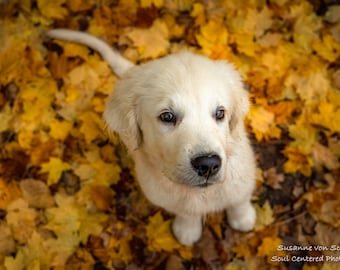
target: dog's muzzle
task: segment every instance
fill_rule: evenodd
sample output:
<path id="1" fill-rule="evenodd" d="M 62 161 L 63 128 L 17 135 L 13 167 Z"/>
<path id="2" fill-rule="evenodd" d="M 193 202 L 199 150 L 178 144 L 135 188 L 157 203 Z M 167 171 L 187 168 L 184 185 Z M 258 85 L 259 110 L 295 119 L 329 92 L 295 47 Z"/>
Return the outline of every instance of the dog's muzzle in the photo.
<path id="1" fill-rule="evenodd" d="M 218 155 L 214 154 L 204 154 L 206 155 L 201 155 L 196 157 L 191 160 L 191 164 L 194 170 L 197 174 L 197 175 L 206 179 L 207 180 L 218 173 L 221 167 L 221 159 Z"/>

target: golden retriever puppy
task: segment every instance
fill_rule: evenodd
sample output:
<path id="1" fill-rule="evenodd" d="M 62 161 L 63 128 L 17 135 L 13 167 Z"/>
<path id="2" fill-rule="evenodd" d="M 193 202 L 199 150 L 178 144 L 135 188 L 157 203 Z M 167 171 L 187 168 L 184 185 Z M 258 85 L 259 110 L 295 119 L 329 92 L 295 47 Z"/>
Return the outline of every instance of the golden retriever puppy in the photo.
<path id="1" fill-rule="evenodd" d="M 244 128 L 243 118 L 249 108 L 248 98 L 239 75 L 232 66 L 224 61 L 216 61 L 188 52 L 178 53 L 137 66 L 126 60 L 102 41 L 88 34 L 68 30 L 56 29 L 47 33 L 49 37 L 82 43 L 98 51 L 121 78 L 112 94 L 109 96 L 104 114 L 104 119 L 109 129 L 118 133 L 135 162 L 137 178 L 144 193 L 151 202 L 176 215 L 173 224 L 173 233 L 180 243 L 190 246 L 200 238 L 202 230 L 202 217 L 209 213 L 226 209 L 229 222 L 232 228 L 243 231 L 251 230 L 255 223 L 256 215 L 250 201 L 255 182 L 255 159 Z"/>

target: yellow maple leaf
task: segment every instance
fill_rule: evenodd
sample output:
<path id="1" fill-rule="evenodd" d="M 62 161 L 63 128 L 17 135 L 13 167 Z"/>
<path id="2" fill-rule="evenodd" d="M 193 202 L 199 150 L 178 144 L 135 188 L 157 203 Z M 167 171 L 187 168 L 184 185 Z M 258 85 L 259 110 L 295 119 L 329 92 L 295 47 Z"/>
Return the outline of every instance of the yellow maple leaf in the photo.
<path id="1" fill-rule="evenodd" d="M 148 240 L 148 249 L 152 251 L 164 251 L 171 252 L 178 251 L 182 258 L 188 260 L 192 258 L 192 247 L 184 246 L 180 245 L 177 241 L 173 236 L 171 230 L 171 221 L 169 220 L 165 221 L 162 216 L 161 212 L 157 212 L 155 215 L 149 218 L 149 223 L 146 228 L 146 233 Z"/>
<path id="2" fill-rule="evenodd" d="M 27 20 L 24 16 L 19 16 L 17 20 L 7 19 L 5 15 L 5 18 L 1 18 L 0 23 L 0 43 L 2 44 L 0 50 L 0 59 L 1 57 L 0 66 L 0 85 L 6 85 L 12 82 L 14 82 L 18 85 L 32 76 L 32 72 L 27 65 L 27 60 L 25 57 L 25 49 L 30 47 L 27 41 L 32 32 L 32 26 Z M 21 33 L 20 37 L 16 34 Z"/>
<path id="3" fill-rule="evenodd" d="M 318 130 L 311 126 L 308 120 L 308 116 L 307 114 L 303 114 L 297 119 L 295 124 L 289 125 L 288 129 L 289 131 L 289 136 L 295 140 L 291 143 L 291 146 L 298 147 L 306 153 L 310 152 L 313 145 L 317 142 L 318 138 Z"/>
<path id="4" fill-rule="evenodd" d="M 32 235 L 27 244 L 27 246 L 23 247 L 21 251 L 22 251 L 26 259 L 26 265 L 25 269 L 29 269 L 36 270 L 45 268 L 49 268 L 53 256 L 49 251 L 44 240 L 45 240 L 37 231 L 33 231 Z"/>
<path id="5" fill-rule="evenodd" d="M 132 257 L 130 247 L 130 241 L 132 237 L 133 233 L 131 233 L 122 239 L 115 239 L 117 238 L 111 236 L 108 242 L 107 249 L 110 249 L 109 254 L 110 258 L 117 262 L 121 262 L 125 264 L 128 264 L 131 260 Z M 120 231 L 124 231 L 126 230 L 125 225 L 121 223 L 118 221 L 116 221 L 114 226 L 114 230 Z"/>
<path id="6" fill-rule="evenodd" d="M 61 91 L 56 95 L 58 106 L 59 104 L 58 113 L 59 115 L 68 120 L 74 120 L 78 118 L 80 113 L 91 106 L 92 99 L 95 94 L 95 90 L 100 87 L 102 83 L 105 88 L 104 92 L 109 92 L 108 87 L 112 86 L 113 80 L 109 81 L 107 86 L 104 79 L 101 79 L 101 75 L 99 73 L 104 70 L 103 65 L 99 65 L 93 64 L 95 63 L 101 62 L 99 56 L 90 56 L 88 61 L 77 67 L 73 69 L 66 75 L 65 80 L 65 84 Z M 111 74 L 107 73 L 102 76 L 108 76 Z M 99 70 L 95 70 L 98 66 L 100 67 Z"/>
<path id="7" fill-rule="evenodd" d="M 75 197 L 68 197 L 58 194 L 55 197 L 57 203 L 57 207 L 47 209 L 46 211 L 47 223 L 44 228 L 54 231 L 57 239 L 51 238 L 46 242 L 51 253 L 55 255 L 53 264 L 58 265 L 63 265 L 71 254 L 74 252 L 76 247 L 81 243 L 85 244 L 87 241 L 90 234 L 95 235 L 99 235 L 103 229 L 103 224 L 107 219 L 107 215 L 97 212 L 89 212 L 85 205 L 80 205 L 77 201 Z"/>
<path id="8" fill-rule="evenodd" d="M 58 183 L 60 179 L 63 172 L 72 169 L 72 167 L 67 163 L 63 162 L 60 158 L 52 157 L 51 157 L 47 163 L 42 163 L 40 172 L 43 173 L 48 173 L 48 177 L 47 182 L 48 186 Z"/>
<path id="9" fill-rule="evenodd" d="M 118 182 L 120 178 L 119 177 L 121 170 L 121 168 L 116 164 L 107 163 L 103 161 L 101 159 L 96 162 L 93 165 L 97 172 L 95 178 L 95 183 L 100 184 L 108 186 L 114 184 Z"/>
<path id="10" fill-rule="evenodd" d="M 230 51 L 228 44 L 228 31 L 225 25 L 222 20 L 215 20 L 211 19 L 209 22 L 201 26 L 200 31 L 196 36 L 198 43 L 202 48 L 203 53 L 213 58 L 226 58 Z"/>
<path id="11" fill-rule="evenodd" d="M 326 98 L 327 93 L 330 88 L 330 82 L 327 77 L 327 71 L 328 70 L 325 69 L 307 74 L 305 76 L 301 74 L 300 75 L 296 75 L 295 79 L 295 83 L 296 91 L 304 101 L 309 102 L 315 100 L 322 100 Z M 294 79 L 294 75 L 290 75 L 293 77 Z"/>
<path id="12" fill-rule="evenodd" d="M 330 130 L 334 132 L 340 132 L 340 109 L 333 105 L 335 104 L 328 102 L 322 101 L 318 103 L 317 107 L 317 111 L 311 114 L 310 117 L 309 121 L 314 124 L 316 124 L 329 129 Z"/>
<path id="13" fill-rule="evenodd" d="M 63 48 L 63 55 L 68 58 L 75 57 L 80 57 L 84 60 L 86 61 L 88 58 L 89 50 L 86 46 L 78 44 L 73 42 L 69 42 L 58 40 L 54 40 L 54 44 L 55 43 L 59 45 Z"/>
<path id="14" fill-rule="evenodd" d="M 258 54 L 259 50 L 259 46 L 254 40 L 254 35 L 253 33 L 235 32 L 237 33 L 232 33 L 230 36 L 230 41 L 231 43 L 235 43 L 239 52 L 244 54 L 247 56 L 254 57 Z"/>
<path id="15" fill-rule="evenodd" d="M 23 104 L 23 113 L 19 116 L 23 121 L 28 122 L 32 126 L 39 126 L 39 124 L 43 124 L 47 126 L 54 115 L 51 105 L 53 101 L 54 95 L 58 92 L 56 82 L 50 78 L 36 78 L 29 82 L 19 93 L 18 97 L 22 100 Z"/>
<path id="16" fill-rule="evenodd" d="M 302 57 L 297 55 L 296 48 L 291 44 L 287 42 L 280 42 L 280 46 L 267 49 L 267 50 L 262 51 L 260 55 L 256 52 L 257 57 L 260 57 L 258 63 L 265 68 L 260 70 L 262 71 L 261 77 L 266 78 L 267 80 L 275 78 L 279 78 L 286 75 L 287 69 L 288 71 L 295 56 L 300 58 Z"/>
<path id="17" fill-rule="evenodd" d="M 328 34 L 324 35 L 322 39 L 323 40 L 317 39 L 313 42 L 313 48 L 321 57 L 330 62 L 334 62 L 336 60 L 340 53 L 340 44 L 334 39 L 332 35 Z"/>
<path id="18" fill-rule="evenodd" d="M 49 133 L 51 137 L 55 139 L 62 140 L 62 141 L 66 138 L 73 126 L 73 123 L 72 123 L 68 121 L 62 121 L 55 118 L 51 120 L 50 125 L 50 131 Z"/>
<path id="19" fill-rule="evenodd" d="M 17 252 L 17 253 L 14 259 L 12 256 L 5 257 L 4 264 L 7 270 L 21 270 L 25 269 L 26 263 L 27 257 L 26 259 L 21 249 Z"/>
<path id="20" fill-rule="evenodd" d="M 66 4 L 66 0 L 57 0 L 50 2 L 52 1 L 44 0 L 39 0 L 37 1 L 38 7 L 39 9 L 42 14 L 47 17 L 57 19 L 63 19 L 68 13 L 67 9 L 64 7 L 62 6 Z"/>
<path id="21" fill-rule="evenodd" d="M 250 125 L 255 135 L 257 140 L 260 141 L 264 139 L 273 138 L 280 138 L 281 134 L 281 130 L 277 127 L 276 126 L 275 120 L 275 116 L 272 112 L 268 111 L 262 107 L 260 106 L 252 106 L 249 113 L 247 117 L 249 120 Z"/>
<path id="22" fill-rule="evenodd" d="M 294 173 L 298 171 L 302 173 L 302 174 L 306 176 L 310 176 L 312 172 L 312 168 L 314 167 L 314 163 L 312 159 L 309 155 L 305 153 L 301 147 L 297 146 L 288 146 L 284 149 L 283 153 L 288 159 L 284 164 L 284 171 L 287 173 Z"/>
<path id="23" fill-rule="evenodd" d="M 273 223 L 274 221 L 273 211 L 270 205 L 269 201 L 266 201 L 262 207 L 255 205 L 257 215 L 255 229 L 257 231 L 264 229 L 267 226 Z"/>
<path id="24" fill-rule="evenodd" d="M 97 185 L 109 186 L 118 182 L 120 177 L 121 168 L 115 163 L 110 163 L 104 162 L 101 157 L 100 153 L 97 149 L 92 151 L 86 152 L 86 157 L 91 166 L 83 165 L 78 168 L 76 172 L 82 179 L 86 178 L 90 180 L 86 183 L 90 185 L 94 184 Z M 87 172 L 90 176 L 85 176 Z"/>
<path id="25" fill-rule="evenodd" d="M 193 6 L 192 10 L 190 14 L 194 19 L 195 17 L 195 25 L 203 25 L 206 19 L 205 12 L 205 6 L 203 4 L 199 3 L 194 3 Z"/>
<path id="26" fill-rule="evenodd" d="M 95 139 L 99 138 L 103 136 L 104 125 L 103 121 L 99 115 L 93 112 L 89 111 L 87 111 L 80 116 L 79 119 L 82 120 L 82 124 L 80 128 L 80 131 L 84 136 L 87 143 L 90 143 Z"/>
<path id="27" fill-rule="evenodd" d="M 148 240 L 148 244 L 149 242 L 148 248 L 152 251 L 166 251 L 171 252 L 181 247 L 181 245 L 176 241 L 172 235 L 170 226 L 171 222 L 170 220 L 166 221 L 165 222 L 160 212 L 157 212 L 155 215 L 149 218 L 149 223 L 146 228 L 146 233 Z"/>
<path id="28" fill-rule="evenodd" d="M 317 33 L 320 29 L 322 25 L 322 19 L 313 12 L 313 8 L 308 2 L 302 2 L 298 4 L 291 7 L 291 13 L 297 18 L 293 27 L 293 31 L 294 43 L 301 47 L 305 52 L 310 53 L 312 49 L 312 43 L 317 37 Z"/>
<path id="29" fill-rule="evenodd" d="M 287 123 L 288 118 L 292 116 L 291 115 L 296 106 L 294 102 L 288 101 L 281 101 L 279 103 L 267 106 L 266 107 L 267 110 L 273 112 L 275 115 L 275 121 L 277 124 L 286 123 Z"/>
<path id="30" fill-rule="evenodd" d="M 146 29 L 132 28 L 126 35 L 133 43 L 134 46 L 137 47 L 139 54 L 142 59 L 155 58 L 165 54 L 168 50 L 170 46 L 168 39 L 168 29 L 166 24 L 160 19 L 156 19 L 150 29 Z"/>

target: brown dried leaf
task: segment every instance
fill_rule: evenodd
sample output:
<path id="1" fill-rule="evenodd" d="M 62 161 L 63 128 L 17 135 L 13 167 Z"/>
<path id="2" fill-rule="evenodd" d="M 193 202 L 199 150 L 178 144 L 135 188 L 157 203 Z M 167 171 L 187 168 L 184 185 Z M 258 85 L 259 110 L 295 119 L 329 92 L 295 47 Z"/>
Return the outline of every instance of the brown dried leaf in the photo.
<path id="1" fill-rule="evenodd" d="M 53 198 L 47 185 L 43 182 L 38 180 L 32 179 L 25 179 L 20 182 L 20 187 L 24 198 L 28 203 L 30 207 L 39 208 L 45 208 L 52 207 L 54 204 L 54 198 Z"/>
<path id="2" fill-rule="evenodd" d="M 264 176 L 266 179 L 266 183 L 270 185 L 272 188 L 276 189 L 280 189 L 282 188 L 281 183 L 282 182 L 284 181 L 284 174 L 277 174 L 277 171 L 275 167 L 273 167 L 264 172 Z"/>
<path id="3" fill-rule="evenodd" d="M 338 159 L 332 152 L 328 147 L 324 146 L 319 143 L 315 143 L 313 147 L 313 153 L 314 161 L 317 167 L 324 166 L 328 169 L 331 170 L 335 169 L 339 167 Z"/>
<path id="4" fill-rule="evenodd" d="M 2 221 L 0 221 L 0 256 L 3 255 L 9 255 L 14 252 L 15 252 L 16 246 L 16 244 L 12 235 L 11 229 L 10 228 L 6 222 Z"/>

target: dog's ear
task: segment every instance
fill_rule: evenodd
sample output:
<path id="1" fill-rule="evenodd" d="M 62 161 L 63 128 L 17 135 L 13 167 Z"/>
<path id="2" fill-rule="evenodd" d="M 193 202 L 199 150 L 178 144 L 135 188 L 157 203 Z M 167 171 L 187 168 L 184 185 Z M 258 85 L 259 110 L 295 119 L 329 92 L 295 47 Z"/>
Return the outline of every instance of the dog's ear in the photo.
<path id="1" fill-rule="evenodd" d="M 235 135 L 237 137 L 239 136 L 239 132 L 242 132 L 244 129 L 244 125 L 243 121 L 246 114 L 248 113 L 250 105 L 249 104 L 249 99 L 247 91 L 242 88 L 237 91 L 236 90 L 235 97 L 233 107 L 231 114 L 231 116 L 229 121 L 229 125 L 231 132 L 231 134 Z"/>
<path id="2" fill-rule="evenodd" d="M 136 98 L 134 93 L 128 89 L 124 89 L 124 83 L 117 85 L 116 89 L 108 98 L 103 116 L 105 122 L 109 130 L 117 133 L 120 137 L 123 142 L 126 146 L 129 152 L 132 152 L 137 149 L 141 142 L 141 131 L 139 127 L 138 122 L 136 110 Z"/>
<path id="3" fill-rule="evenodd" d="M 231 111 L 231 115 L 229 121 L 229 127 L 232 135 L 236 138 L 242 136 L 242 131 L 244 134 L 244 125 L 243 121 L 246 114 L 248 113 L 250 104 L 249 103 L 249 98 L 248 93 L 245 88 L 242 82 L 242 79 L 239 72 L 235 69 L 233 65 L 225 62 L 226 61 L 217 61 L 218 66 L 220 71 L 222 72 L 222 76 L 226 79 L 226 86 L 227 90 L 232 94 L 232 101 L 233 106 Z"/>

